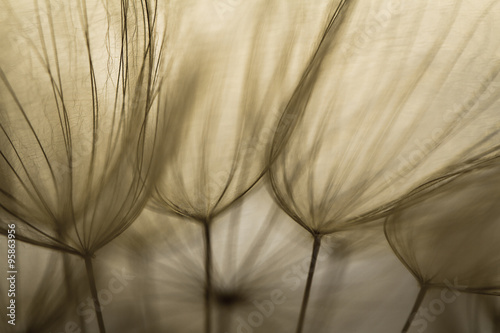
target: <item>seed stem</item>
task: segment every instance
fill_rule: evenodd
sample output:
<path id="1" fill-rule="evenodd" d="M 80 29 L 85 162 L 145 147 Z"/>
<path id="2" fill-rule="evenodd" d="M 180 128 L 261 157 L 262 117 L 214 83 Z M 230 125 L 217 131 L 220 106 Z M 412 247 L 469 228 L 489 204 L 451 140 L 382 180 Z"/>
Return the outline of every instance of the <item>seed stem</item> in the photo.
<path id="1" fill-rule="evenodd" d="M 211 333 L 212 324 L 211 323 L 211 311 L 212 289 L 212 249 L 211 245 L 210 222 L 209 220 L 205 220 L 203 224 L 204 229 L 205 249 L 205 333 Z"/>
<path id="2" fill-rule="evenodd" d="M 305 289 L 302 302 L 298 324 L 297 323 L 296 333 L 301 333 L 303 329 L 307 307 L 309 299 L 310 292 L 314 275 L 318 254 L 320 249 L 321 241 L 321 235 L 315 235 L 314 240 L 312 253 L 309 271 Z"/>
<path id="3" fill-rule="evenodd" d="M 427 289 L 429 289 L 425 286 L 421 286 L 418 294 L 412 309 L 402 330 L 402 333 L 406 333 L 409 329 L 414 318 L 419 309 L 422 302 L 425 297 Z"/>
<path id="4" fill-rule="evenodd" d="M 93 300 L 100 333 L 105 333 L 104 318 L 103 320 L 102 309 L 98 297 L 97 289 L 95 279 L 91 256 L 85 256 L 85 262 L 88 279 Z"/>

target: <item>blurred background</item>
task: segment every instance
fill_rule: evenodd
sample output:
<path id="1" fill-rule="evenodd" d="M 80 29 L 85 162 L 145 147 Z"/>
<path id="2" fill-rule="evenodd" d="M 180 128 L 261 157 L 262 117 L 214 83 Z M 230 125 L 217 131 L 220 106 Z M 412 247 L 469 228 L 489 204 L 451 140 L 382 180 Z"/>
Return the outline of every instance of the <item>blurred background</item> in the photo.
<path id="1" fill-rule="evenodd" d="M 500 42 L 495 33 L 500 30 L 500 8 L 497 1 L 320 0 L 312 2 L 293 0 L 74 0 L 0 1 L 0 269 L 7 276 L 8 224 L 16 224 L 16 326 L 7 323 L 9 280 L 0 278 L 1 332 L 51 333 L 110 332 L 226 333 L 333 332 L 500 332 L 500 233 L 499 201 L 500 197 Z"/>

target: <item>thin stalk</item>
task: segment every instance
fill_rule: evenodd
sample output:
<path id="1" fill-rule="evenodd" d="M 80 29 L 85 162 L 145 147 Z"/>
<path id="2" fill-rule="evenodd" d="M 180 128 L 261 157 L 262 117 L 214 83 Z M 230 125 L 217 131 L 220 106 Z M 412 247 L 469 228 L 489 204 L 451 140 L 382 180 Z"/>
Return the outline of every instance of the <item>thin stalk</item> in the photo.
<path id="1" fill-rule="evenodd" d="M 211 326 L 212 328 L 211 319 L 211 314 L 212 292 L 212 249 L 211 244 L 210 223 L 207 219 L 203 224 L 204 229 L 205 245 L 205 308 L 205 333 L 211 333 Z"/>
<path id="2" fill-rule="evenodd" d="M 316 266 L 317 259 L 320 248 L 321 242 L 321 235 L 315 235 L 314 240 L 310 266 L 309 270 L 305 289 L 302 302 L 299 319 L 297 324 L 296 333 L 301 333 L 303 329 L 306 312 L 313 279 Z"/>
<path id="3" fill-rule="evenodd" d="M 102 309 L 98 297 L 97 289 L 95 279 L 91 256 L 85 256 L 85 262 L 88 279 L 93 300 L 100 333 L 105 333 L 104 318 L 103 320 Z"/>
<path id="4" fill-rule="evenodd" d="M 406 333 L 409 329 L 414 318 L 419 309 L 422 302 L 425 297 L 427 289 L 429 289 L 425 286 L 421 286 L 419 292 L 412 309 L 402 330 L 402 333 Z"/>

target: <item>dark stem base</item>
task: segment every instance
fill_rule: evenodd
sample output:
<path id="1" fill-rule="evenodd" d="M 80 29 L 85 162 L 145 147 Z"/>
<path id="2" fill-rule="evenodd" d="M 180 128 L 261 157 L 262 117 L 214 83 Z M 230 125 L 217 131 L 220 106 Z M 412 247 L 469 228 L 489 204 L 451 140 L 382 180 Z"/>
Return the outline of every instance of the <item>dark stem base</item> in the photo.
<path id="1" fill-rule="evenodd" d="M 424 299 L 426 294 L 427 288 L 426 286 L 421 286 L 418 294 L 412 309 L 405 324 L 405 325 L 402 330 L 402 333 L 406 333 L 409 329 L 414 318 L 418 311 L 423 300 Z"/>
<path id="2" fill-rule="evenodd" d="M 209 221 L 205 221 L 203 224 L 204 229 L 205 249 L 205 298 L 205 333 L 211 333 L 212 329 L 211 313 L 212 295 L 212 255 L 211 238 Z"/>
<path id="3" fill-rule="evenodd" d="M 309 270 L 305 289 L 302 302 L 299 318 L 296 330 L 296 333 L 302 333 L 304 324 L 307 307 L 313 279 L 316 266 L 317 258 L 319 253 L 321 242 L 321 235 L 315 235 L 314 240 L 310 266 Z"/>

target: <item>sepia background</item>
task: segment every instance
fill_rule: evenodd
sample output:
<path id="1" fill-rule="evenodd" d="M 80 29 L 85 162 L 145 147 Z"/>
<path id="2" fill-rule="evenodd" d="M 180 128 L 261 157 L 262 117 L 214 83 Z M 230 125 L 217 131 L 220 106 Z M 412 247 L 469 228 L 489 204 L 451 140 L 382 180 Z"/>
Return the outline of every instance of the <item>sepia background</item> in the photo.
<path id="1" fill-rule="evenodd" d="M 1 332 L 59 333 L 94 332 L 242 333 L 263 332 L 500 332 L 500 140 L 500 16 L 500 4 L 494 0 L 405 1 L 401 0 L 70 0 L 0 0 L 0 268 L 8 278 L 8 233 L 14 223 L 16 238 L 16 325 L 8 324 L 9 280 L 0 279 Z"/>

